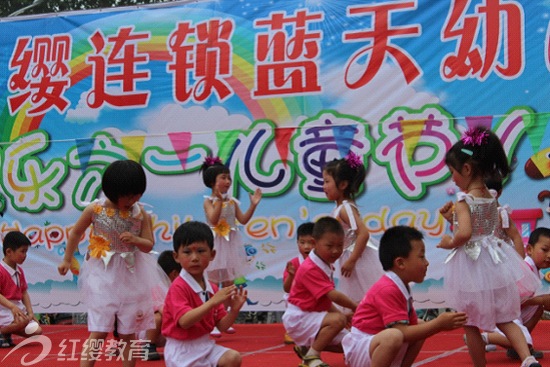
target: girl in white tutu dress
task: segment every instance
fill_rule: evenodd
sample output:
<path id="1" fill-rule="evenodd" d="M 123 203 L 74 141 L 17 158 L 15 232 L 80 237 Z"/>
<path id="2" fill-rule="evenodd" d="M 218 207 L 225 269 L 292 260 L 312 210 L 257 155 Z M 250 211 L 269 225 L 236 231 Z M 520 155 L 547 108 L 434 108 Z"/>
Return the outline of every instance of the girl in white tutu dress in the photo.
<path id="1" fill-rule="evenodd" d="M 345 158 L 336 159 L 328 163 L 323 170 L 323 189 L 328 199 L 336 202 L 336 206 L 331 215 L 340 221 L 345 232 L 344 252 L 335 264 L 338 281 L 338 290 L 350 297 L 354 302 L 359 303 L 365 295 L 367 290 L 384 274 L 378 255 L 378 248 L 372 241 L 358 209 L 354 202 L 354 198 L 366 176 L 366 170 L 359 156 L 352 152 Z"/>
<path id="2" fill-rule="evenodd" d="M 129 358 L 136 332 L 154 328 L 154 307 L 151 294 L 154 287 L 165 280 L 155 258 L 147 253 L 153 248 L 154 242 L 151 217 L 138 202 L 146 188 L 146 175 L 140 164 L 130 160 L 113 161 L 107 168 L 102 176 L 102 190 L 107 198 L 94 201 L 86 207 L 70 233 L 64 258 L 58 267 L 59 274 L 65 275 L 75 261 L 73 255 L 90 224 L 91 227 L 88 250 L 79 277 L 79 283 L 87 304 L 89 337 L 83 347 L 80 366 L 93 366 L 97 357 L 102 351 L 107 334 L 113 330 L 116 318 L 118 333 L 121 340 L 127 344 L 121 351 L 123 366 L 130 367 L 135 365 L 136 357 Z"/>
<path id="3" fill-rule="evenodd" d="M 520 316 L 521 297 L 536 290 L 540 281 L 534 277 L 514 248 L 495 235 L 500 224 L 497 199 L 487 189 L 484 178 L 497 174 L 504 178 L 511 172 L 507 158 L 499 138 L 489 130 L 479 127 L 468 130 L 462 139 L 455 144 L 446 155 L 446 163 L 450 170 L 453 180 L 462 192 L 458 193 L 454 211 L 453 237 L 445 234 L 437 247 L 452 250 L 446 260 L 444 284 L 447 306 L 466 313 L 469 318 L 465 327 L 466 341 L 474 366 L 482 367 L 486 366 L 485 349 L 480 330 L 493 330 L 496 326 L 505 334 L 521 358 L 523 367 L 540 367 L 539 363 L 530 354 L 526 340 L 519 327 L 512 321 Z"/>
<path id="4" fill-rule="evenodd" d="M 239 224 L 243 225 L 249 222 L 263 194 L 259 188 L 250 197 L 250 206 L 244 214 L 239 207 L 240 202 L 228 194 L 232 181 L 229 168 L 217 157 L 207 157 L 201 168 L 204 185 L 212 190 L 211 195 L 204 198 L 204 209 L 207 222 L 214 234 L 214 246 L 215 256 L 208 267 L 207 272 L 209 280 L 223 287 L 230 286 L 237 278 L 246 276 L 247 260 L 242 238 L 237 226 Z M 220 336 L 219 331 L 214 329 L 212 336 Z M 234 333 L 234 328 L 228 328 L 227 333 Z"/>

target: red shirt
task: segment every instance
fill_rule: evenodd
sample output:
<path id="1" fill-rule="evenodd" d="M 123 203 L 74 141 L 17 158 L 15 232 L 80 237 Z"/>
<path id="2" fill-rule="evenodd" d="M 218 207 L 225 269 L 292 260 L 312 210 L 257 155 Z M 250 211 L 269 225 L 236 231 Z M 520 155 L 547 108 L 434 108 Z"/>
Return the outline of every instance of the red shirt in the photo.
<path id="1" fill-rule="evenodd" d="M 2 261 L 0 268 L 0 294 L 9 300 L 20 301 L 22 300 L 22 296 L 25 291 L 27 291 L 28 287 L 22 268 L 18 265 L 16 265 L 16 270 L 13 269 L 6 264 Z M 17 272 L 18 273 L 19 279 L 19 287 L 17 286 L 12 275 Z"/>
<path id="2" fill-rule="evenodd" d="M 412 305 L 412 298 L 407 288 L 396 274 L 392 272 L 387 272 L 368 290 L 365 296 L 358 306 L 352 320 L 352 325 L 363 332 L 372 335 L 374 335 L 396 323 L 403 323 L 413 325 L 418 324 L 418 319 L 415 311 Z"/>
<path id="3" fill-rule="evenodd" d="M 327 294 L 335 288 L 332 278 L 332 267 L 324 263 L 315 253 L 315 251 L 311 251 L 309 255 L 300 266 L 297 271 L 294 280 L 289 296 L 288 302 L 307 312 L 317 312 L 328 311 L 332 305 L 332 301 L 328 298 Z"/>
<path id="4" fill-rule="evenodd" d="M 165 301 L 162 319 L 162 335 L 180 340 L 189 340 L 198 338 L 211 332 L 218 321 L 222 319 L 227 313 L 222 303 L 209 311 L 203 318 L 188 329 L 181 328 L 178 324 L 179 319 L 187 312 L 198 307 L 204 303 L 201 296 L 204 292 L 198 283 L 183 269 L 179 276 L 174 280 L 169 289 Z M 206 292 L 207 292 L 209 299 L 219 288 L 214 284 L 205 279 L 207 286 Z"/>

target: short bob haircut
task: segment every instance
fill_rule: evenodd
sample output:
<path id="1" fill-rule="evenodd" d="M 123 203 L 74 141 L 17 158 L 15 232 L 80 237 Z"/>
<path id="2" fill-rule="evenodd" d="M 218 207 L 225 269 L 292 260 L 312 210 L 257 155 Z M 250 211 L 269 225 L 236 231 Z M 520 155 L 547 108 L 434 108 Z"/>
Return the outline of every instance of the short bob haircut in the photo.
<path id="1" fill-rule="evenodd" d="M 111 201 L 116 204 L 121 197 L 137 195 L 143 195 L 146 189 L 146 176 L 143 167 L 137 162 L 130 160 L 119 160 L 110 164 L 105 171 L 102 178 L 102 189 L 107 198 Z"/>

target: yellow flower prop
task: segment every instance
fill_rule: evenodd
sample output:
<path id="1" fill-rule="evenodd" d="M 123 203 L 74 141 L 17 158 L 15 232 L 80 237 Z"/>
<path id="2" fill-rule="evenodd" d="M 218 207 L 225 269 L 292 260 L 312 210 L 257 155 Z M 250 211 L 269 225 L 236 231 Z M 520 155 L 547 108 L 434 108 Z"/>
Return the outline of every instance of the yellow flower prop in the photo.
<path id="1" fill-rule="evenodd" d="M 223 219 L 218 222 L 218 223 L 213 229 L 215 233 L 219 236 L 226 238 L 228 241 L 228 237 L 231 230 L 231 228 L 227 222 L 227 221 Z"/>
<path id="2" fill-rule="evenodd" d="M 77 276 L 79 275 L 80 271 L 80 265 L 77 259 L 73 257 L 71 259 L 70 269 L 71 273 Z"/>
<path id="3" fill-rule="evenodd" d="M 106 256 L 108 250 L 109 252 L 110 248 L 110 243 L 108 240 L 101 236 L 91 235 L 90 238 L 90 246 L 89 244 L 88 248 L 90 251 L 90 256 L 94 257 L 95 258 L 100 258 Z"/>

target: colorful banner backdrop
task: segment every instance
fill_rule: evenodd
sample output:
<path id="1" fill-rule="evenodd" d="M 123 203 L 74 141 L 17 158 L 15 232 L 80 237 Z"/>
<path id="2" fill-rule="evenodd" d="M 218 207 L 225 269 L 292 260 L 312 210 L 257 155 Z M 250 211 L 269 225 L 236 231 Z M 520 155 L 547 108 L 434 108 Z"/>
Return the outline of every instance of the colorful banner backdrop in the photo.
<path id="1" fill-rule="evenodd" d="M 549 29 L 550 7 L 543 1 L 483 0 L 461 1 L 400 0 L 367 2 L 359 0 L 251 1 L 218 0 L 214 1 L 176 2 L 155 6 L 0 19 L 0 232 L 17 229 L 27 233 L 33 245 L 24 264 L 36 313 L 85 311 L 77 286 L 78 272 L 62 277 L 56 271 L 65 250 L 68 233 L 87 203 L 101 196 L 101 176 L 107 164 L 118 159 L 139 160 L 148 174 L 148 188 L 142 200 L 153 213 L 156 252 L 171 250 L 173 229 L 189 219 L 204 220 L 203 201 L 208 192 L 198 172 L 206 155 L 219 155 L 230 168 L 233 179 L 232 193 L 245 211 L 249 205 L 248 194 L 260 187 L 265 195 L 251 220 L 240 228 L 249 262 L 246 277 L 239 280 L 249 288 L 249 310 L 284 310 L 282 278 L 285 263 L 297 254 L 296 227 L 330 213 L 335 204 L 327 201 L 322 189 L 322 166 L 353 151 L 364 159 L 368 175 L 357 202 L 370 234 L 378 240 L 386 228 L 399 224 L 415 226 L 424 233 L 430 267 L 425 282 L 412 286 L 417 307 L 444 307 L 443 261 L 448 252 L 435 248 L 441 236 L 450 230 L 437 209 L 457 193 L 443 157 L 465 129 L 479 124 L 490 128 L 501 138 L 514 170 L 499 201 L 514 208 L 514 217 L 525 239 L 536 226 L 549 226 L 550 139 L 548 130 L 550 83 Z M 77 257 L 81 263 L 88 244 L 84 236 Z"/>

